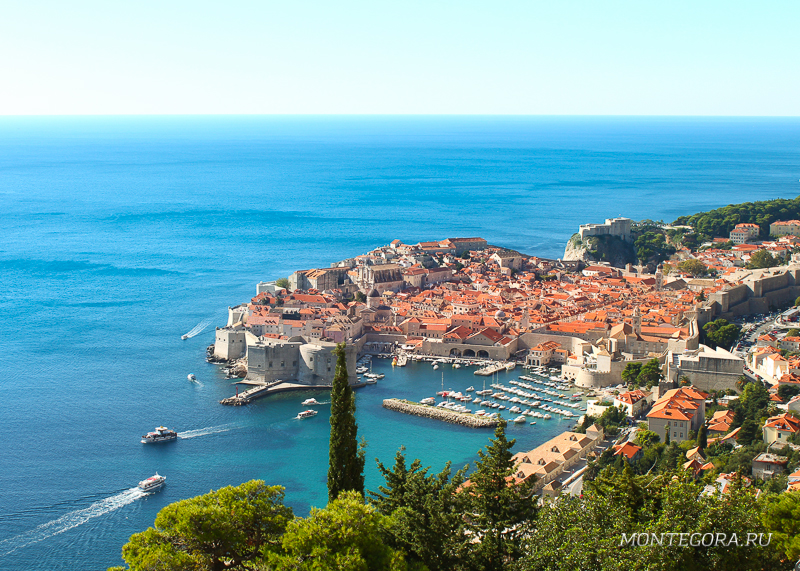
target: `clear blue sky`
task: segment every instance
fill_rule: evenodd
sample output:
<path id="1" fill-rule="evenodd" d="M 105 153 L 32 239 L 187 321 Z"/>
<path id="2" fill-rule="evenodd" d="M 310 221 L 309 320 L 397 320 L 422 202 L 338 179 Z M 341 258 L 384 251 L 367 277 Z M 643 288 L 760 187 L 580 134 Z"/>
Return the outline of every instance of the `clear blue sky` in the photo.
<path id="1" fill-rule="evenodd" d="M 800 115 L 800 1 L 600 1 L 449 1 L 202 1 L 150 0 L 56 1 L 4 1 L 0 23 L 0 115 L 51 114 L 446 114 Z"/>

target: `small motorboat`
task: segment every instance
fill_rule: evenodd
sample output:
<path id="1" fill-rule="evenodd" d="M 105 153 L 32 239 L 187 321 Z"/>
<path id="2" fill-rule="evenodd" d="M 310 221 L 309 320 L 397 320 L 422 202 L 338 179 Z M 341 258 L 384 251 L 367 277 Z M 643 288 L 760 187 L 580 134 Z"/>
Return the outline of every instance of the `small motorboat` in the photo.
<path id="1" fill-rule="evenodd" d="M 160 488 L 165 484 L 166 478 L 165 476 L 162 476 L 157 473 L 155 475 L 148 478 L 138 483 L 138 487 L 143 491 L 148 492 L 156 490 Z"/>
<path id="2" fill-rule="evenodd" d="M 438 364 L 434 364 L 433 366 L 433 370 L 438 370 L 439 366 Z"/>
<path id="3" fill-rule="evenodd" d="M 303 419 L 310 418 L 317 415 L 318 411 L 310 409 L 308 410 L 302 411 L 302 412 L 298 414 L 298 419 Z"/>
<path id="4" fill-rule="evenodd" d="M 371 385 L 377 384 L 377 379 L 372 377 L 369 377 L 365 382 L 366 384 Z"/>
<path id="5" fill-rule="evenodd" d="M 163 426 L 155 427 L 155 430 L 142 436 L 141 442 L 146 444 L 151 443 L 163 442 L 176 440 L 178 437 L 177 432 L 168 428 Z"/>
<path id="6" fill-rule="evenodd" d="M 466 392 L 471 392 L 475 390 L 474 386 L 471 386 L 466 389 Z"/>
<path id="7" fill-rule="evenodd" d="M 320 403 L 314 398 L 310 398 L 300 403 L 304 406 L 319 405 Z"/>
<path id="8" fill-rule="evenodd" d="M 180 339 L 185 340 L 189 338 L 188 334 L 185 334 L 180 337 L 182 338 Z"/>
<path id="9" fill-rule="evenodd" d="M 192 382 L 194 382 L 197 380 L 195 375 L 190 373 L 187 377 L 188 380 Z"/>

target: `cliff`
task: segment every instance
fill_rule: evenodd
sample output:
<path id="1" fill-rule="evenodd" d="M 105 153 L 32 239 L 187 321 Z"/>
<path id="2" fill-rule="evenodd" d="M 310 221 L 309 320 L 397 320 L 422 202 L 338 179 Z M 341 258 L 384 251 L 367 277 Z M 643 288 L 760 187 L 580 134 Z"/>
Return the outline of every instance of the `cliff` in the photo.
<path id="1" fill-rule="evenodd" d="M 563 258 L 566 262 L 580 260 L 587 264 L 600 261 L 608 262 L 613 266 L 623 268 L 629 263 L 636 263 L 636 255 L 632 244 L 614 236 L 592 236 L 583 241 L 580 239 L 580 235 L 576 233 L 568 240 Z"/>

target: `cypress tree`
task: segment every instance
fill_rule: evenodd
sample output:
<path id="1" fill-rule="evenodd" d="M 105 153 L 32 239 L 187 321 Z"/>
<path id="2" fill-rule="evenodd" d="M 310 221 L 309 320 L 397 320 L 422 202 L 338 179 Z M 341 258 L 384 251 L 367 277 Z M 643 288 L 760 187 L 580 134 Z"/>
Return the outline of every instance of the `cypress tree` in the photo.
<path id="1" fill-rule="evenodd" d="M 329 462 L 328 481 L 329 501 L 335 500 L 342 491 L 353 490 L 364 496 L 364 485 L 365 443 L 357 444 L 357 426 L 355 418 L 355 396 L 349 382 L 346 361 L 345 343 L 340 343 L 334 351 L 337 361 L 331 395 L 331 410 L 330 421 L 331 427 L 329 447 Z"/>
<path id="2" fill-rule="evenodd" d="M 536 507 L 533 491 L 534 478 L 518 483 L 513 478 L 515 463 L 512 459 L 511 449 L 515 443 L 515 439 L 507 440 L 505 433 L 506 422 L 502 419 L 496 428 L 494 437 L 484 451 L 479 451 L 476 469 L 471 475 L 465 491 L 469 494 L 466 526 L 471 533 L 465 535 L 471 560 L 475 563 L 475 567 L 485 571 L 500 571 L 508 560 L 514 560 L 521 555 L 521 538 L 527 534 L 527 525 L 535 519 Z M 473 543 L 473 538 L 481 538 L 477 543 Z"/>
<path id="3" fill-rule="evenodd" d="M 701 450 L 707 448 L 707 430 L 705 425 L 702 425 L 699 431 L 697 442 L 698 446 Z"/>

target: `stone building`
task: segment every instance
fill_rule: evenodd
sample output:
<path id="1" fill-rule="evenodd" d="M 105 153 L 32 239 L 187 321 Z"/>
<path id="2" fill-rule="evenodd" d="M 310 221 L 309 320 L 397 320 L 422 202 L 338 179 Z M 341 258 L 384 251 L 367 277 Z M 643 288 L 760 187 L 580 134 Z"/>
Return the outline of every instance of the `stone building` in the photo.
<path id="1" fill-rule="evenodd" d="M 674 382 L 679 382 L 682 377 L 688 377 L 692 385 L 704 391 L 736 389 L 736 383 L 741 375 L 743 375 L 744 360 L 720 347 L 713 349 L 701 344 L 698 349 L 680 352 L 670 351 L 667 356 L 667 378 Z"/>
<path id="2" fill-rule="evenodd" d="M 604 235 L 615 236 L 625 241 L 631 241 L 631 232 L 632 220 L 628 218 L 621 217 L 612 219 L 606 219 L 604 224 L 586 224 L 580 225 L 579 235 L 582 241 L 591 236 L 602 236 Z"/>
<path id="3" fill-rule="evenodd" d="M 336 343 L 310 339 L 298 336 L 287 339 L 257 339 L 247 343 L 247 379 L 269 383 L 279 380 L 312 386 L 331 386 L 334 377 L 337 359 L 333 352 L 336 347 Z M 357 347 L 349 343 L 346 347 L 346 357 L 349 382 L 354 385 L 357 381 L 356 370 Z"/>

